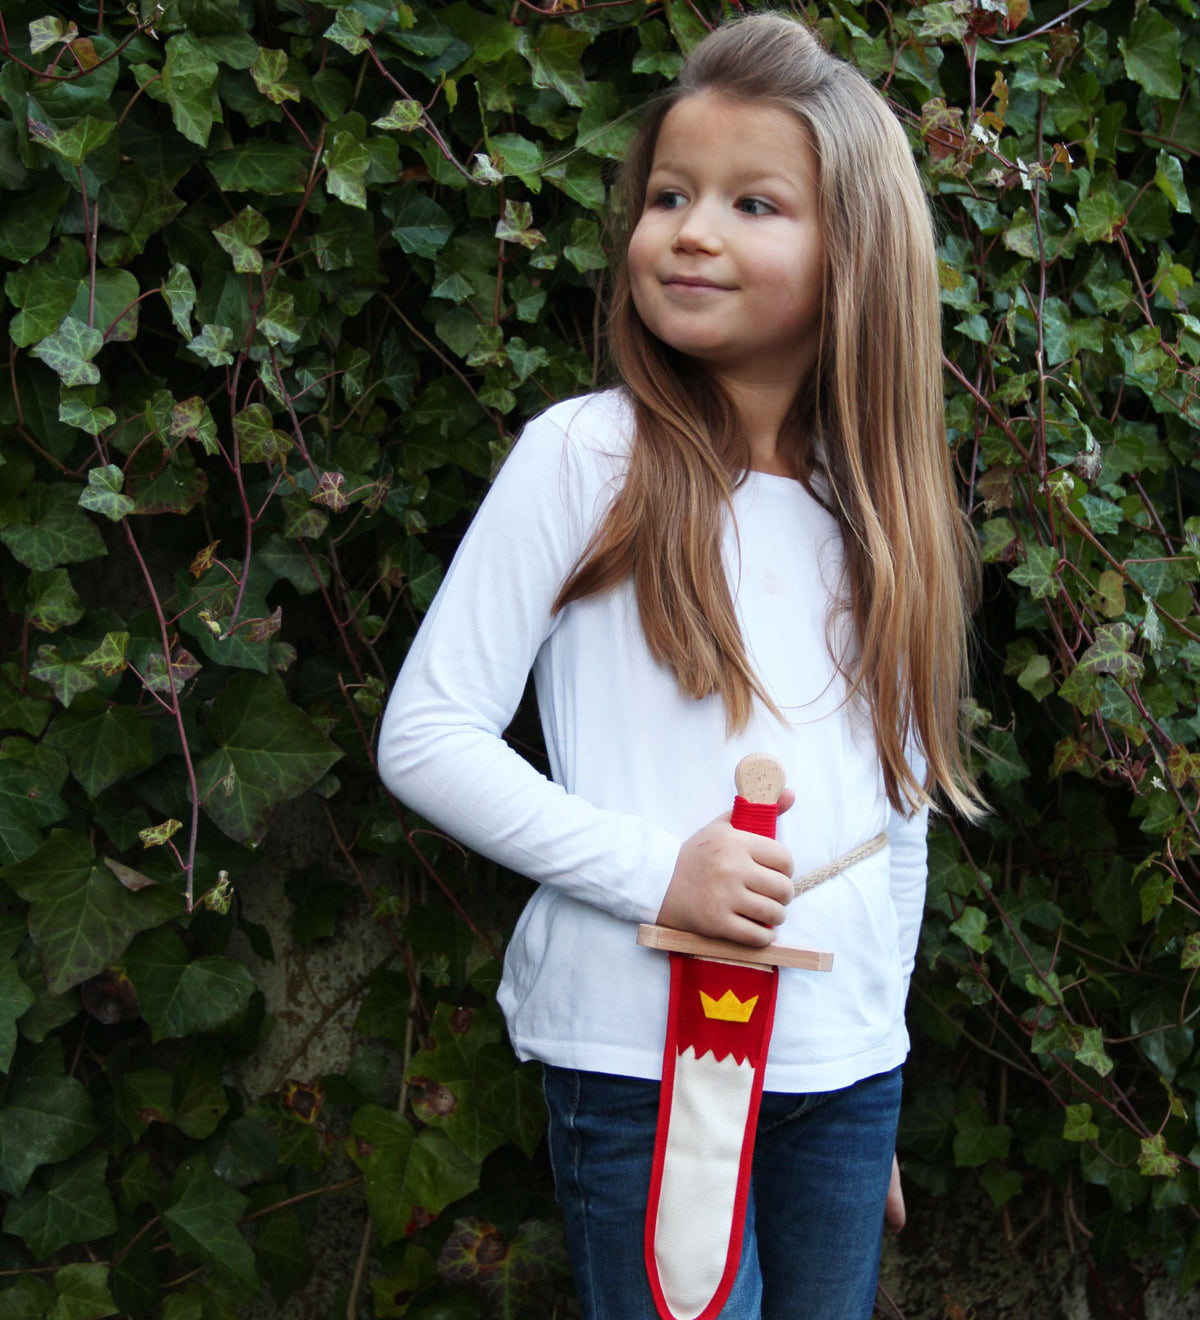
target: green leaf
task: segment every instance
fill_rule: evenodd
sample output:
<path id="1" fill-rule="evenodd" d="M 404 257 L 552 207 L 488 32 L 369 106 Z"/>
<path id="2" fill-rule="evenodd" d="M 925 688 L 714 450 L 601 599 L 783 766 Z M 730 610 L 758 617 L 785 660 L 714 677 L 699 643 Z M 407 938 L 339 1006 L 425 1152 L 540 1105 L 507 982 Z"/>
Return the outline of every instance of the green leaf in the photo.
<path id="1" fill-rule="evenodd" d="M 168 38 L 165 48 L 166 58 L 162 71 L 163 85 L 176 129 L 189 141 L 201 147 L 207 147 L 214 121 L 214 97 L 219 68 L 217 63 L 192 34 L 186 32 Z"/>
<path id="2" fill-rule="evenodd" d="M 956 1130 L 954 1145 L 954 1159 L 956 1167 L 979 1167 L 994 1159 L 1004 1159 L 1008 1156 L 1011 1140 L 1011 1128 L 1005 1124 L 990 1125 L 981 1111 L 975 1106 L 963 1112 L 956 1113 L 954 1119 Z"/>
<path id="3" fill-rule="evenodd" d="M 1077 220 L 1081 236 L 1089 243 L 1098 241 L 1112 242 L 1125 223 L 1126 217 L 1119 201 L 1111 192 L 1103 191 L 1090 196 L 1078 205 Z"/>
<path id="4" fill-rule="evenodd" d="M 256 986 L 243 964 L 227 957 L 203 957 L 190 962 L 184 942 L 170 927 L 160 927 L 140 935 L 128 949 L 122 962 L 137 992 L 142 1014 L 151 1026 L 155 1041 L 230 1029 L 242 1019 Z"/>
<path id="5" fill-rule="evenodd" d="M 1089 1103 L 1066 1105 L 1063 1132 L 1064 1140 L 1076 1142 L 1095 1141 L 1099 1136 L 1099 1129 L 1092 1119 L 1092 1108 Z"/>
<path id="6" fill-rule="evenodd" d="M 532 208 L 529 203 L 506 200 L 503 213 L 497 222 L 494 232 L 496 237 L 503 241 L 515 242 L 527 248 L 534 248 L 545 241 L 545 235 L 532 227 Z"/>
<path id="7" fill-rule="evenodd" d="M 393 102 L 386 114 L 372 121 L 374 127 L 389 130 L 408 132 L 420 127 L 424 118 L 423 106 L 418 100 L 402 99 Z M 341 14 L 351 12 L 342 9 Z"/>
<path id="8" fill-rule="evenodd" d="M 66 186 L 55 183 L 20 195 L 20 204 L 0 207 L 0 257 L 17 262 L 25 262 L 37 257 L 44 252 L 69 190 Z"/>
<path id="9" fill-rule="evenodd" d="M 17 347 L 27 347 L 53 334 L 71 308 L 87 269 L 87 256 L 83 245 L 72 239 L 64 239 L 55 252 L 9 273 L 4 282 L 4 289 L 10 301 L 20 310 L 9 323 L 10 338 Z"/>
<path id="10" fill-rule="evenodd" d="M 990 1165 L 982 1170 L 979 1176 L 980 1183 L 988 1193 L 993 1205 L 998 1207 L 1003 1205 L 1021 1192 L 1024 1184 L 1021 1174 L 1014 1170 L 1004 1170 L 995 1165 Z"/>
<path id="11" fill-rule="evenodd" d="M 169 427 L 170 438 L 174 440 L 190 440 L 199 443 L 206 454 L 212 455 L 217 453 L 219 449 L 215 422 L 207 403 L 197 395 L 174 404 Z"/>
<path id="12" fill-rule="evenodd" d="M 1113 1061 L 1105 1049 L 1102 1030 L 1097 1027 L 1089 1027 L 1082 1030 L 1078 1044 L 1074 1048 L 1075 1056 L 1080 1063 L 1091 1068 L 1102 1077 L 1107 1076 L 1113 1069 Z"/>
<path id="13" fill-rule="evenodd" d="M 30 54 L 39 54 L 59 43 L 69 43 L 78 36 L 78 28 L 73 20 L 68 28 L 58 17 L 48 16 L 28 23 Z"/>
<path id="14" fill-rule="evenodd" d="M 198 1260 L 212 1268 L 222 1279 L 247 1295 L 257 1295 L 259 1288 L 253 1252 L 238 1227 L 238 1222 L 249 1203 L 246 1197 L 215 1176 L 205 1155 L 195 1155 L 184 1162 L 175 1176 L 169 1204 L 163 1215 L 173 1246 L 184 1257 Z"/>
<path id="15" fill-rule="evenodd" d="M 988 776 L 998 787 L 1003 788 L 1013 785 L 1028 777 L 1030 772 L 1012 730 L 992 728 L 988 730 L 984 752 L 984 769 Z"/>
<path id="16" fill-rule="evenodd" d="M 412 1126 L 402 1115 L 370 1104 L 358 1108 L 351 1122 L 347 1150 L 364 1175 L 368 1209 L 384 1246 L 405 1236 L 437 1215 L 445 1206 L 472 1191 L 478 1185 L 480 1165 L 463 1154 L 444 1134 L 427 1129 L 414 1136 Z"/>
<path id="17" fill-rule="evenodd" d="M 980 909 L 968 905 L 963 910 L 959 918 L 950 925 L 949 929 L 974 951 L 981 954 L 985 953 L 992 947 L 992 940 L 986 933 L 987 921 L 986 914 Z"/>
<path id="18" fill-rule="evenodd" d="M 180 1066 L 176 1068 L 174 1094 L 174 1124 L 185 1134 L 199 1140 L 207 1139 L 215 1132 L 229 1110 L 229 1099 L 222 1081 L 226 1060 L 225 1054 L 217 1040 L 193 1040 Z"/>
<path id="19" fill-rule="evenodd" d="M 105 1182 L 108 1155 L 103 1149 L 84 1153 L 57 1167 L 45 1178 L 45 1187 L 31 1187 L 9 1203 L 4 1216 L 4 1229 L 23 1239 L 37 1260 L 45 1260 L 69 1244 L 87 1242 L 106 1237 L 116 1230 L 115 1207 Z M 60 1301 L 54 1313 L 77 1314 L 87 1310 L 82 1298 L 73 1288 L 71 1296 L 76 1305 L 63 1306 L 61 1285 L 56 1277 Z M 76 1280 L 77 1289 L 84 1290 L 88 1279 L 99 1284 L 107 1298 L 102 1265 L 99 1274 Z M 114 1309 L 97 1313 L 111 1315 Z"/>
<path id="20" fill-rule="evenodd" d="M 0 539 L 18 561 L 29 570 L 44 571 L 65 564 L 85 562 L 107 554 L 106 548 L 94 524 L 78 507 L 80 486 L 66 484 L 50 486 L 32 485 L 25 496 L 25 511 L 29 521 L 11 522 L 0 531 Z"/>
<path id="21" fill-rule="evenodd" d="M 501 1042 L 502 1028 L 494 1009 L 457 1009 L 439 1002 L 430 1028 L 431 1046 L 413 1056 L 407 1073 L 414 1112 L 422 1122 L 444 1131 L 463 1152 L 480 1162 L 494 1149 L 510 1140 L 530 1155 L 539 1138 L 545 1116 L 540 1092 L 527 1069 L 516 1067 L 510 1050 Z"/>
<path id="22" fill-rule="evenodd" d="M 268 292 L 264 305 L 259 314 L 258 329 L 269 342 L 287 350 L 300 338 L 301 330 L 296 317 L 294 296 L 282 288 L 279 281 L 275 281 Z"/>
<path id="23" fill-rule="evenodd" d="M 9 1073 L 18 1038 L 17 1023 L 27 1009 L 36 1002 L 37 996 L 21 977 L 15 964 L 10 957 L 0 961 L 0 1073 Z"/>
<path id="24" fill-rule="evenodd" d="M 82 430 L 93 436 L 97 436 L 116 423 L 116 414 L 108 407 L 94 405 L 95 390 L 89 387 L 73 390 L 63 389 L 59 407 L 59 421 Z"/>
<path id="25" fill-rule="evenodd" d="M 134 707 L 115 705 L 89 698 L 58 714 L 45 737 L 45 743 L 66 755 L 72 774 L 92 799 L 134 771 L 152 764 L 155 758 L 151 741 L 150 721 Z"/>
<path id="26" fill-rule="evenodd" d="M 1144 670 L 1144 662 L 1129 650 L 1136 638 L 1134 630 L 1125 622 L 1098 625 L 1094 634 L 1094 640 L 1081 657 L 1078 667 L 1083 670 L 1112 676 L 1123 686 L 1140 679 Z"/>
<path id="27" fill-rule="evenodd" d="M 1060 556 L 1056 547 L 1035 545 L 1027 548 L 1025 561 L 1009 572 L 1009 579 L 1021 585 L 1028 587 L 1033 599 L 1037 600 L 1054 597 L 1062 587 L 1058 575 Z"/>
<path id="28" fill-rule="evenodd" d="M 81 662 L 61 656 L 55 646 L 39 646 L 34 662 L 30 667 L 30 675 L 50 686 L 59 702 L 65 707 L 70 707 L 75 696 L 97 687 L 97 679 Z"/>
<path id="29" fill-rule="evenodd" d="M 78 622 L 83 616 L 83 607 L 73 586 L 68 572 L 64 567 L 31 573 L 26 586 L 26 616 L 33 626 L 44 632 L 51 632 Z"/>
<path id="30" fill-rule="evenodd" d="M 66 778 L 66 763 L 58 753 L 15 737 L 7 737 L 0 746 L 0 862 L 6 865 L 23 860 L 33 854 L 43 842 L 41 830 L 66 818 L 68 808 L 59 795 Z"/>
<path id="31" fill-rule="evenodd" d="M 1159 1133 L 1142 1138 L 1138 1163 L 1139 1172 L 1144 1176 L 1174 1178 L 1179 1174 L 1179 1157 L 1167 1150 L 1165 1134 Z"/>
<path id="32" fill-rule="evenodd" d="M 171 268 L 167 279 L 162 286 L 162 293 L 168 305 L 174 325 L 181 334 L 190 340 L 192 335 L 190 318 L 196 302 L 196 288 L 190 272 L 183 264 L 175 263 Z"/>
<path id="33" fill-rule="evenodd" d="M 22 1274 L 15 1284 L 0 1293 L 0 1320 L 45 1320 L 53 1305 L 54 1295 L 48 1284 L 31 1274 Z"/>
<path id="34" fill-rule="evenodd" d="M 454 223 L 446 211 L 431 198 L 412 189 L 405 189 L 400 192 L 398 201 L 393 205 L 391 196 L 384 202 L 384 209 L 393 225 L 392 236 L 406 253 L 431 258 L 438 255 L 454 231 Z"/>
<path id="35" fill-rule="evenodd" d="M 696 8 L 684 0 L 668 0 L 667 7 L 668 22 L 672 33 L 680 49 L 685 55 L 689 53 L 704 39 L 709 30 Z M 929 7 L 937 8 L 936 4 Z"/>
<path id="36" fill-rule="evenodd" d="M 330 579 L 330 570 L 324 559 L 305 555 L 302 549 L 278 534 L 273 534 L 264 544 L 259 553 L 259 559 L 278 578 L 286 580 L 299 594 L 306 595 L 317 591 L 323 586 L 327 586 Z"/>
<path id="37" fill-rule="evenodd" d="M 234 431 L 238 441 L 241 462 L 261 462 L 268 463 L 281 462 L 292 448 L 292 441 L 289 436 L 274 427 L 272 415 L 263 404 L 253 403 L 233 418 Z"/>
<path id="38" fill-rule="evenodd" d="M 103 467 L 91 468 L 88 473 L 88 485 L 79 496 L 79 504 L 82 508 L 99 513 L 114 522 L 118 522 L 135 508 L 135 502 L 129 497 L 121 493 L 124 483 L 124 473 L 117 465 L 109 464 Z"/>
<path id="39" fill-rule="evenodd" d="M 270 226 L 265 217 L 252 207 L 247 206 L 231 220 L 213 231 L 218 243 L 231 257 L 235 272 L 256 274 L 263 270 L 263 260 L 257 246 L 268 236 Z"/>
<path id="40" fill-rule="evenodd" d="M 526 1314 L 531 1303 L 535 1307 L 549 1280 L 564 1279 L 569 1274 L 562 1225 L 554 1220 L 531 1220 L 521 1223 L 513 1236 L 507 1240 L 494 1225 L 485 1220 L 470 1217 L 457 1220 L 439 1255 L 437 1266 L 439 1275 L 446 1281 L 481 1293 L 486 1300 L 488 1314 L 510 1317 Z"/>
<path id="41" fill-rule="evenodd" d="M 1151 95 L 1178 100 L 1182 90 L 1182 68 L 1180 60 L 1180 33 L 1173 23 L 1155 8 L 1147 6 L 1138 15 L 1131 26 L 1128 37 L 1117 40 L 1128 75 Z"/>
<path id="42" fill-rule="evenodd" d="M 353 55 L 362 55 L 368 48 L 370 43 L 365 36 L 365 19 L 361 14 L 347 7 L 338 9 L 332 22 L 325 32 L 325 37 L 333 41 Z"/>
<path id="43" fill-rule="evenodd" d="M 530 350 L 522 338 L 514 337 L 505 343 L 505 353 L 519 382 L 523 382 L 535 371 L 548 365 L 549 357 L 545 349 L 539 345 Z"/>
<path id="44" fill-rule="evenodd" d="M 300 101 L 300 90 L 293 84 L 285 81 L 288 70 L 288 52 L 259 47 L 250 71 L 253 80 L 260 93 L 274 104 L 281 104 L 286 101 Z"/>
<path id="45" fill-rule="evenodd" d="M 175 892 L 159 885 L 131 894 L 106 867 L 97 867 L 91 844 L 81 835 L 55 829 L 46 843 L 28 858 L 3 869 L 8 885 L 31 905 L 28 929 L 42 960 L 50 993 L 58 994 L 100 972 L 123 953 L 134 934 L 176 916 L 182 903 Z"/>
<path id="46" fill-rule="evenodd" d="M 332 195 L 337 197 L 348 205 L 361 209 L 366 209 L 365 177 L 371 162 L 370 153 L 352 132 L 343 130 L 334 134 L 332 142 L 325 150 L 323 161 L 326 171 L 326 189 Z"/>
<path id="47" fill-rule="evenodd" d="M 634 73 L 660 75 L 667 79 L 673 79 L 682 65 L 683 57 L 673 47 L 668 29 L 659 21 L 653 20 L 639 24 L 640 51 L 633 59 L 632 69 Z"/>
<path id="48" fill-rule="evenodd" d="M 67 315 L 55 333 L 42 340 L 31 349 L 32 354 L 56 372 L 65 386 L 96 385 L 101 379 L 99 369 L 91 362 L 105 342 L 100 330 L 89 327 L 83 322 Z"/>
<path id="49" fill-rule="evenodd" d="M 213 704 L 209 732 L 219 747 L 196 768 L 200 792 L 207 813 L 231 838 L 254 845 L 262 838 L 276 806 L 312 787 L 342 754 L 299 708 L 289 703 L 279 677 L 235 674 Z"/>
<path id="50" fill-rule="evenodd" d="M 77 1079 L 52 1074 L 21 1077 L 9 1085 L 0 1114 L 0 1188 L 14 1196 L 23 1194 L 36 1167 L 69 1159 L 99 1135 L 89 1094 Z"/>
<path id="51" fill-rule="evenodd" d="M 103 270 L 96 272 L 94 281 L 79 286 L 69 315 L 82 323 L 91 325 L 102 332 L 105 342 L 128 342 L 136 337 L 139 317 L 137 300 L 140 292 L 137 279 L 127 270 Z"/>
<path id="52" fill-rule="evenodd" d="M 208 158 L 208 169 L 219 187 L 226 192 L 247 191 L 268 196 L 304 192 L 313 161 L 311 153 L 295 145 L 263 139 L 250 139 L 239 146 Z"/>
<path id="53" fill-rule="evenodd" d="M 234 341 L 233 331 L 224 325 L 204 324 L 199 334 L 188 342 L 187 349 L 213 367 L 232 365 L 234 359 L 231 351 Z"/>
<path id="54" fill-rule="evenodd" d="M 256 1234 L 254 1248 L 259 1275 L 279 1300 L 305 1284 L 312 1275 L 313 1263 L 306 1234 L 297 1214 L 290 1210 L 273 1212 L 260 1225 Z"/>
<path id="55" fill-rule="evenodd" d="M 576 142 L 578 146 L 592 155 L 614 160 L 624 160 L 637 129 L 636 116 L 623 103 L 613 83 L 589 80 L 586 101 L 579 117 Z"/>
<path id="56" fill-rule="evenodd" d="M 1040 700 L 1054 692 L 1055 684 L 1051 674 L 1051 664 L 1048 657 L 1038 654 L 1030 657 L 1017 676 L 1017 684 Z"/>
<path id="57" fill-rule="evenodd" d="M 512 133 L 495 134 L 489 139 L 490 157 L 494 166 L 502 175 L 517 177 L 534 194 L 541 191 L 541 171 L 545 158 L 543 150 L 539 145 L 520 135 Z"/>
<path id="58" fill-rule="evenodd" d="M 570 232 L 570 241 L 563 247 L 563 254 L 579 272 L 583 272 L 607 268 L 608 261 L 602 245 L 599 227 L 592 219 L 573 220 Z"/>
<path id="59" fill-rule="evenodd" d="M 562 25 L 541 24 L 533 30 L 527 28 L 521 34 L 517 48 L 531 66 L 534 87 L 556 90 L 571 106 L 582 107 L 586 99 L 586 85 L 581 66 L 582 56 L 591 44 L 591 37 L 587 32 L 573 30 Z"/>
<path id="60" fill-rule="evenodd" d="M 107 1265 L 97 1263 L 67 1265 L 59 1268 L 54 1274 L 54 1286 L 57 1298 L 47 1320 L 102 1320 L 118 1312 L 109 1287 L 110 1270 Z"/>
<path id="61" fill-rule="evenodd" d="M 1159 151 L 1156 163 L 1155 184 L 1167 197 L 1176 211 L 1185 214 L 1191 214 L 1191 206 L 1183 175 L 1183 167 L 1179 158 L 1164 151 Z"/>
<path id="62" fill-rule="evenodd" d="M 84 114 L 68 127 L 58 127 L 39 106 L 37 101 L 30 96 L 27 122 L 30 137 L 64 158 L 73 166 L 81 166 L 89 155 L 105 143 L 118 126 L 115 118 L 103 119 Z"/>
<path id="63" fill-rule="evenodd" d="M 543 176 L 561 190 L 570 198 L 588 210 L 598 213 L 604 212 L 606 200 L 605 187 L 599 162 L 586 158 L 573 157 L 553 164 L 544 170 Z"/>

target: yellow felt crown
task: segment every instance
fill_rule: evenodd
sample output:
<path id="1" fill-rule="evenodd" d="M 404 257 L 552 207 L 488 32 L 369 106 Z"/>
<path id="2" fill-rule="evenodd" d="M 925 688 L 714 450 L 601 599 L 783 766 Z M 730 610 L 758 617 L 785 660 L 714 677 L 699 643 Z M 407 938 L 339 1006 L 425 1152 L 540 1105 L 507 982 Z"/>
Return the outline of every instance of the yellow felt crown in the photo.
<path id="1" fill-rule="evenodd" d="M 731 990 L 726 990 L 719 1000 L 715 1000 L 704 992 L 700 990 L 700 996 L 704 1013 L 707 1018 L 711 1019 L 742 1023 L 747 1023 L 760 997 L 756 995 L 743 1002 L 737 998 Z"/>

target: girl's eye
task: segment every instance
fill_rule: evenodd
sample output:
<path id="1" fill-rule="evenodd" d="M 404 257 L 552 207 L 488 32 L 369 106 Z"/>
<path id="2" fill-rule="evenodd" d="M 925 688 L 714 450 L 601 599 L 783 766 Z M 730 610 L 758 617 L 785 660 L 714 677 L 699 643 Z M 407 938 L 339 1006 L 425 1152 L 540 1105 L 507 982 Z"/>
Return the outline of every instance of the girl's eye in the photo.
<path id="1" fill-rule="evenodd" d="M 738 209 L 744 213 L 753 216 L 759 216 L 773 214 L 775 209 L 771 204 L 759 198 L 750 197 L 741 199 L 737 204 Z"/>
<path id="2" fill-rule="evenodd" d="M 676 190 L 664 189 L 654 195 L 651 201 L 651 205 L 663 209 L 675 209 L 684 203 L 683 195 Z"/>

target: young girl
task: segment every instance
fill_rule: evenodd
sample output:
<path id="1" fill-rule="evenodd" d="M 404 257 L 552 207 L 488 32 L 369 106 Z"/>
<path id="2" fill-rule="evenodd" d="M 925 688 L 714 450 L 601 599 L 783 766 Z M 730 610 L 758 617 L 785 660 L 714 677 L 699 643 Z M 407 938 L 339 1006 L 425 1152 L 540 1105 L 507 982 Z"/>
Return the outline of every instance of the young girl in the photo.
<path id="1" fill-rule="evenodd" d="M 668 957 L 637 945 L 635 923 L 654 922 L 756 946 L 779 941 L 836 953 L 831 974 L 782 969 L 740 1269 L 722 1316 L 854 1320 L 871 1315 L 907 1040 L 903 1014 L 924 897 L 926 815 L 933 792 L 970 814 L 979 801 L 960 758 L 957 730 L 973 559 L 955 499 L 943 428 L 936 265 L 928 211 L 904 133 L 872 87 L 790 17 L 760 14 L 723 26 L 692 51 L 672 92 L 652 106 L 624 166 L 619 193 L 628 227 L 609 325 L 617 388 L 554 406 L 528 425 L 475 519 L 403 667 L 384 718 L 379 765 L 395 794 L 465 843 L 538 882 L 508 949 L 499 996 L 517 1054 L 544 1062 L 552 1160 L 583 1311 L 592 1320 L 655 1320 L 642 1246 L 668 1002 Z M 734 765 L 750 750 L 774 754 L 789 773 L 778 842 L 732 829 L 727 818 Z M 502 741 L 532 668 L 552 773 L 545 779 Z M 886 829 L 891 845 L 792 902 L 790 878 L 829 862 Z"/>

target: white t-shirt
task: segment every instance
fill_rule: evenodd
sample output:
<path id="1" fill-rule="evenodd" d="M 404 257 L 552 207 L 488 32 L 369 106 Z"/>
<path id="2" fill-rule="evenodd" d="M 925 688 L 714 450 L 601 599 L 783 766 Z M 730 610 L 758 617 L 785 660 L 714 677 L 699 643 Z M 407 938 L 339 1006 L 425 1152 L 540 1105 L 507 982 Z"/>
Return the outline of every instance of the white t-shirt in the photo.
<path id="1" fill-rule="evenodd" d="M 746 730 L 730 739 L 720 699 L 688 699 L 646 649 L 631 583 L 551 613 L 551 604 L 623 481 L 632 435 L 632 410 L 620 391 L 560 403 L 529 423 L 480 508 L 402 667 L 383 720 L 378 759 L 384 781 L 396 796 L 463 843 L 538 883 L 506 952 L 499 998 L 517 1054 L 556 1065 L 654 1079 L 661 1073 L 669 979 L 668 956 L 637 945 L 635 923 L 655 921 L 683 841 L 732 804 L 734 766 L 748 751 L 768 752 L 782 760 L 798 801 L 779 821 L 777 837 L 792 850 L 798 877 L 886 830 L 891 846 L 791 902 L 779 942 L 835 953 L 831 973 L 782 969 L 765 1089 L 795 1093 L 836 1089 L 900 1064 L 909 1049 L 903 1014 L 924 900 L 926 813 L 907 819 L 889 808 L 869 719 L 845 702 L 846 684 L 829 654 L 830 608 L 842 568 L 841 537 L 833 517 L 794 479 L 752 472 L 736 490 L 722 549 L 738 617 L 755 669 L 788 721 L 785 725 L 758 703 Z M 540 774 L 502 739 L 532 670 L 553 778 Z"/>

